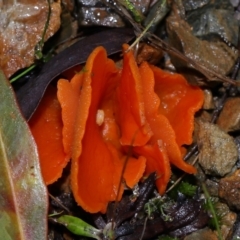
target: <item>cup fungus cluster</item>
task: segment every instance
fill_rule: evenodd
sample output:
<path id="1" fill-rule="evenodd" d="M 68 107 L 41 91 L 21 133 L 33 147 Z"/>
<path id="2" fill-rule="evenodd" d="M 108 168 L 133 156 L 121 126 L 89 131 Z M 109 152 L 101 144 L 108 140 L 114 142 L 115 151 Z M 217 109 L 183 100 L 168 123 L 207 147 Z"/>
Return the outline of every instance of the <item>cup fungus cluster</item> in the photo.
<path id="1" fill-rule="evenodd" d="M 71 158 L 71 186 L 76 202 L 85 210 L 92 213 L 100 212 L 105 213 L 107 206 L 110 201 L 120 200 L 124 190 L 125 185 L 131 188 L 143 178 L 153 172 L 157 173 L 156 185 L 160 194 L 164 194 L 171 175 L 170 163 L 187 173 L 192 174 L 196 172 L 195 168 L 183 160 L 184 150 L 183 145 L 192 143 L 192 138 L 194 115 L 201 107 L 203 102 L 203 93 L 200 88 L 189 85 L 183 76 L 166 72 L 145 62 L 137 66 L 132 51 L 126 51 L 129 45 L 123 45 L 123 69 L 118 69 L 113 60 L 109 59 L 104 48 L 98 47 L 91 53 L 84 68 L 73 76 L 70 81 L 61 78 L 57 84 L 57 90 L 51 87 L 47 91 L 36 113 L 30 121 L 30 126 L 38 146 L 43 177 L 47 185 L 58 179 L 67 163 Z M 123 182 L 121 179 L 123 169 Z"/>

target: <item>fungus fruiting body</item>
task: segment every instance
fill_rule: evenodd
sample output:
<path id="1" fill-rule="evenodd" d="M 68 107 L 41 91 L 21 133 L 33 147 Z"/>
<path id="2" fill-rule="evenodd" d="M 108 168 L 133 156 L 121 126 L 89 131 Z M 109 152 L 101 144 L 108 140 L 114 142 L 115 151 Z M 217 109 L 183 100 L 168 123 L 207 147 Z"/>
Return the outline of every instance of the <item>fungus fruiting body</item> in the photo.
<path id="1" fill-rule="evenodd" d="M 62 130 L 63 126 L 61 116 L 61 107 L 58 101 L 57 97 L 57 93 L 55 87 L 49 86 L 42 101 L 41 102 L 36 112 L 32 118 L 29 123 L 31 130 L 37 144 L 40 160 L 40 164 L 43 177 L 46 184 L 50 184 L 56 181 L 62 174 L 63 168 L 68 164 L 69 158 L 64 150 L 62 139 Z"/>
<path id="2" fill-rule="evenodd" d="M 181 149 L 184 144 L 191 144 L 192 138 L 194 114 L 200 109 L 203 102 L 203 94 L 200 88 L 191 86 L 187 82 L 181 75 L 168 73 L 145 62 L 137 66 L 132 51 L 126 51 L 129 45 L 123 45 L 123 69 L 118 69 L 113 61 L 108 58 L 104 48 L 98 47 L 93 51 L 87 60 L 84 70 L 75 74 L 70 80 L 60 79 L 58 83 L 57 98 L 62 109 L 58 108 L 59 119 L 62 136 L 60 151 L 66 161 L 61 166 L 60 174 L 67 161 L 71 158 L 71 185 L 76 202 L 87 211 L 92 213 L 99 212 L 105 213 L 109 201 L 120 200 L 124 189 L 124 184 L 131 188 L 143 178 L 153 172 L 157 173 L 156 185 L 160 194 L 164 194 L 171 175 L 170 163 L 184 171 L 191 174 L 196 172 L 195 168 L 184 161 Z M 37 113 L 30 125 L 33 131 L 33 135 L 37 140 L 39 133 L 44 134 L 44 128 L 35 124 L 36 118 L 41 117 Z M 41 164 L 44 178 L 52 173 L 42 164 Z M 42 144 L 39 148 L 40 154 L 40 161 L 45 161 L 40 152 L 45 150 Z M 48 164 L 55 164 L 56 159 L 51 158 Z M 53 181 L 46 181 L 47 185 Z M 44 105 L 47 109 L 51 106 Z"/>

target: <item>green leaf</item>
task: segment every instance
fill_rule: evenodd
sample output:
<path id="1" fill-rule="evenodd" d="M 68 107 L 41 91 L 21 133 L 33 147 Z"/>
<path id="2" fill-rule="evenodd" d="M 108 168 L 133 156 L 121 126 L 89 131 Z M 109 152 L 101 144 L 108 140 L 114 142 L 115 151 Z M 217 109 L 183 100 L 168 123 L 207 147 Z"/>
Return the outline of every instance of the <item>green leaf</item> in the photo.
<path id="1" fill-rule="evenodd" d="M 0 73 L 0 157 L 0 239 L 9 240 L 39 240 L 46 239 L 47 229 L 47 220 L 48 200 L 47 191 L 42 179 L 36 145 L 27 124 L 23 118 L 19 110 L 11 87 L 1 70 Z"/>
<path id="2" fill-rule="evenodd" d="M 57 222 L 64 225 L 68 230 L 77 235 L 83 236 L 90 237 L 100 240 L 101 239 L 102 231 L 95 228 L 89 224 L 85 222 L 79 218 L 72 216 L 68 215 L 64 215 L 55 220 Z"/>

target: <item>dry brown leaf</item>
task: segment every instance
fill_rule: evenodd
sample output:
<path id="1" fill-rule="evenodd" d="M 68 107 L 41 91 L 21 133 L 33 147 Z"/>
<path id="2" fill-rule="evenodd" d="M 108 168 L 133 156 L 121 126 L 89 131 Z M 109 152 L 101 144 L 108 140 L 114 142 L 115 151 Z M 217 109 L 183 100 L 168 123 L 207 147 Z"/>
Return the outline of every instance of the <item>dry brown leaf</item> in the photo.
<path id="1" fill-rule="evenodd" d="M 37 43 L 41 40 L 48 13 L 48 2 L 46 1 L 31 0 L 21 1 L 20 0 L 9 3 L 13 1 L 0 1 L 0 67 L 8 78 L 19 69 L 27 67 L 33 63 L 34 59 L 34 49 Z M 45 36 L 45 40 L 52 36 L 60 27 L 60 17 L 61 9 L 60 2 L 59 0 L 51 4 L 51 13 L 50 22 Z"/>

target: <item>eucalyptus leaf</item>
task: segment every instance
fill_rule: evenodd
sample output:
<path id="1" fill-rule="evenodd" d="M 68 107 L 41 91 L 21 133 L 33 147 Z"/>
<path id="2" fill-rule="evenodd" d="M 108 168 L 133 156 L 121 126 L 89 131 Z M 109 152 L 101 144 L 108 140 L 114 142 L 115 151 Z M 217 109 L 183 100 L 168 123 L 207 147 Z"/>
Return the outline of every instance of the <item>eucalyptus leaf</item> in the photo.
<path id="1" fill-rule="evenodd" d="M 76 65 L 85 63 L 85 62 L 89 55 L 95 47 L 99 46 L 103 46 L 107 51 L 108 55 L 114 54 L 121 51 L 122 44 L 128 42 L 133 39 L 134 35 L 132 29 L 111 29 L 97 33 L 85 38 L 83 38 L 68 48 L 61 52 L 44 65 L 39 74 L 37 78 L 31 79 L 24 85 L 16 91 L 18 101 L 23 114 L 28 121 L 36 109 L 40 101 L 43 96 L 46 89 L 49 84 L 53 79 L 66 70 Z"/>
<path id="2" fill-rule="evenodd" d="M 47 229 L 47 216 L 48 204 L 47 191 L 42 179 L 36 145 L 27 124 L 23 118 L 17 106 L 14 94 L 8 81 L 0 70 L 0 158 L 0 239 L 7 240 L 42 240 L 46 239 Z"/>

